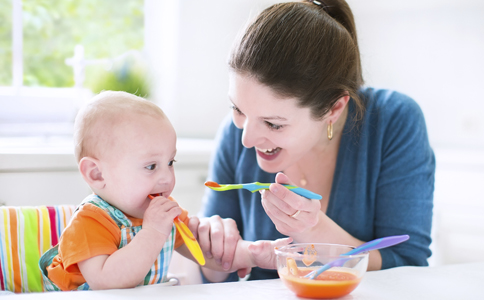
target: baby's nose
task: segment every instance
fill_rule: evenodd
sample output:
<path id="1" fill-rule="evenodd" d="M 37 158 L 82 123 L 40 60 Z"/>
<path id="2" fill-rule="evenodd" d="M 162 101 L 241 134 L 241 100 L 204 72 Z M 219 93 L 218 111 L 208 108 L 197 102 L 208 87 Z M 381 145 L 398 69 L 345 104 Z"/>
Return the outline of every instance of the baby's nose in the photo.
<path id="1" fill-rule="evenodd" d="M 164 185 L 168 186 L 172 185 L 175 179 L 174 173 L 172 171 L 168 170 L 164 170 L 160 172 L 157 183 L 160 185 Z"/>

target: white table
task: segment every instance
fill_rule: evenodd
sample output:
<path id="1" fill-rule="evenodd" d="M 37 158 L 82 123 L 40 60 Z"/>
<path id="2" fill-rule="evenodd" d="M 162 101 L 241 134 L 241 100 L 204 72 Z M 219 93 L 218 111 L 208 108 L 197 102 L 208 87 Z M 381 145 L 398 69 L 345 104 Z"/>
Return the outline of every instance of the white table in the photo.
<path id="1" fill-rule="evenodd" d="M 484 299 L 484 291 L 482 287 L 484 280 L 484 262 L 466 264 L 450 265 L 438 267 L 401 267 L 387 270 L 368 272 L 358 287 L 351 294 L 339 299 L 346 300 L 380 299 L 388 300 L 453 299 Z M 88 299 L 92 300 L 103 299 L 174 299 L 178 300 L 187 299 L 233 300 L 237 299 L 252 300 L 262 300 L 275 299 L 279 300 L 294 299 L 303 299 L 297 297 L 283 285 L 280 279 L 268 280 L 239 282 L 215 284 L 176 286 L 159 286 L 155 285 L 122 290 L 62 292 L 9 295 L 3 295 L 1 300 L 44 299 Z"/>

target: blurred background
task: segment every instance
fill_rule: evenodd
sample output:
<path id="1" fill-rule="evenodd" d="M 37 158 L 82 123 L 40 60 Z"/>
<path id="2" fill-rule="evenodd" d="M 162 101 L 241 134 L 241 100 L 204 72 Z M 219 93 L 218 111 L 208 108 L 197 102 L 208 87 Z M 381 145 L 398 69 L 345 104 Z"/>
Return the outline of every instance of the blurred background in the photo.
<path id="1" fill-rule="evenodd" d="M 227 95 L 228 83 L 227 57 L 233 41 L 244 25 L 262 9 L 279 1 L 269 0 L 176 0 L 102 0 L 0 0 L 0 203 L 6 205 L 78 204 L 89 191 L 78 174 L 71 145 L 72 123 L 79 106 L 100 90 L 123 90 L 149 98 L 165 110 L 178 133 L 177 184 L 174 193 L 176 199 L 194 215 L 199 209 L 214 136 L 221 121 L 229 111 Z M 431 143 L 437 159 L 433 237 L 431 264 L 438 265 L 478 260 L 484 249 L 484 102 L 481 95 L 484 78 L 484 2 L 477 0 L 450 1 L 446 0 L 348 0 L 356 19 L 366 85 L 398 90 L 414 98 L 424 111 Z"/>

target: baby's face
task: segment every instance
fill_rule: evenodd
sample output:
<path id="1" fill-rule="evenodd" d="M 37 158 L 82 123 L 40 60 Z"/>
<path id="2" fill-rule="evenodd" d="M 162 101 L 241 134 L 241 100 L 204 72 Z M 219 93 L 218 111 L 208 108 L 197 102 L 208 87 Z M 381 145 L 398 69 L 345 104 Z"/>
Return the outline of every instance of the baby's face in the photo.
<path id="1" fill-rule="evenodd" d="M 122 125 L 110 130 L 110 134 L 105 151 L 100 159 L 102 174 L 106 184 L 105 188 L 101 192 L 101 197 L 127 214 L 138 218 L 142 218 L 150 202 L 148 194 L 161 194 L 165 197 L 169 197 L 175 185 L 174 162 L 176 151 L 176 133 L 167 118 L 156 118 L 137 115 L 127 117 Z"/>

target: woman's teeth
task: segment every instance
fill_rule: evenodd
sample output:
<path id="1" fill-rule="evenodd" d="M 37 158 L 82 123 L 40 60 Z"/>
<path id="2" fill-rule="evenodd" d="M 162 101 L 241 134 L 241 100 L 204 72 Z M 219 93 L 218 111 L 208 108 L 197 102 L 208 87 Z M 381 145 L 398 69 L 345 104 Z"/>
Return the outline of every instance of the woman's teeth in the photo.
<path id="1" fill-rule="evenodd" d="M 269 149 L 257 149 L 267 155 L 273 155 L 279 152 L 282 149 L 279 147 L 275 148 Z"/>

